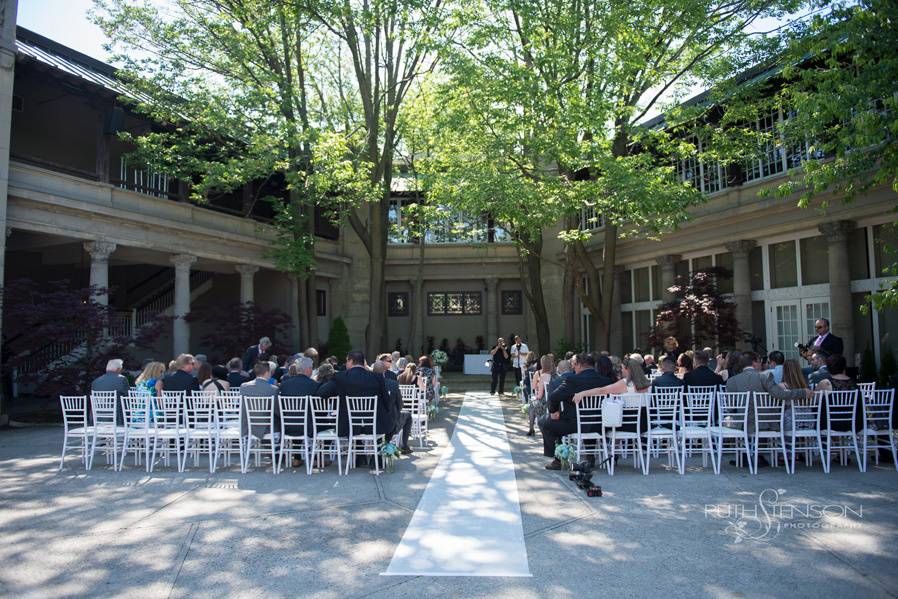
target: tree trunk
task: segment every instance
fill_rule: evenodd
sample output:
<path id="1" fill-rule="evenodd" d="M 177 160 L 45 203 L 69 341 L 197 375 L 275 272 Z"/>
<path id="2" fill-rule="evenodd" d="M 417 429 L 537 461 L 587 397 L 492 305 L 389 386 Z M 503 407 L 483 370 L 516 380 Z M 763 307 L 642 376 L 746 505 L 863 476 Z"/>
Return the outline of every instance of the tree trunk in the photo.
<path id="1" fill-rule="evenodd" d="M 537 344 L 533 349 L 539 353 L 546 353 L 551 352 L 551 345 L 550 332 L 541 279 L 541 269 L 542 263 L 541 259 L 543 242 L 541 232 L 534 239 L 518 239 L 518 246 L 519 256 L 521 264 L 522 286 L 530 306 L 533 311 L 536 326 Z"/>
<path id="2" fill-rule="evenodd" d="M 366 356 L 369 360 L 386 349 L 385 340 L 385 267 L 387 244 L 387 210 L 389 199 L 389 193 L 385 191 L 383 199 L 379 202 L 370 204 L 368 228 L 371 244 L 369 283 L 370 296 L 369 303 L 369 312 L 366 339 Z M 384 185 L 388 191 L 390 182 L 389 178 L 385 176 Z"/>
<path id="3" fill-rule="evenodd" d="M 574 343 L 576 335 L 575 330 L 575 326 L 576 312 L 574 307 L 575 289 L 575 284 L 574 279 L 577 275 L 571 260 L 565 260 L 565 266 L 563 278 L 563 302 L 564 338 L 567 343 Z"/>
<path id="4" fill-rule="evenodd" d="M 603 259 L 603 266 L 601 276 L 601 321 L 596 329 L 596 345 L 606 350 L 610 347 L 610 327 L 613 305 L 613 290 L 615 283 L 615 266 L 617 235 L 617 226 L 606 222 L 604 236 Z"/>

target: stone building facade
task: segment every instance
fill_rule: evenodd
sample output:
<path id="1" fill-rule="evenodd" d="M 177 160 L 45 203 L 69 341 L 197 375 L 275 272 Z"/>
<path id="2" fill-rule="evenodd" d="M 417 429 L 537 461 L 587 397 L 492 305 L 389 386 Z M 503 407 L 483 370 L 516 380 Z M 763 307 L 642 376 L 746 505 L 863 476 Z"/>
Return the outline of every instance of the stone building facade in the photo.
<path id="1" fill-rule="evenodd" d="M 121 316 L 121 326 L 137 326 L 152 314 L 182 315 L 214 304 L 253 300 L 264 308 L 279 308 L 299 321 L 298 285 L 295 277 L 276 271 L 266 253 L 274 238 L 264 207 L 247 203 L 246 193 L 227 194 L 200 206 L 187 202 L 184 185 L 127 163 L 127 147 L 115 136 L 119 130 L 141 131 L 150 125 L 120 105 L 113 68 L 15 25 L 15 2 L 7 3 L 0 41 L 0 222 L 6 231 L 0 251 L 4 280 L 26 277 L 49 281 L 65 278 L 115 289 L 108 301 Z M 884 281 L 880 271 L 891 259 L 882 248 L 897 241 L 887 224 L 894 219 L 895 191 L 881 188 L 849 204 L 827 197 L 829 210 L 798 209 L 794 199 L 762 198 L 757 192 L 783 181 L 793 155 L 774 147 L 766 160 L 747 166 L 741 181 L 730 181 L 715 164 L 682 163 L 680 173 L 708 194 L 709 201 L 693 210 L 691 219 L 659 241 L 635 238 L 622 241 L 618 249 L 612 351 L 646 348 L 650 325 L 673 278 L 712 264 L 725 266 L 734 272 L 731 289 L 742 327 L 764 341 L 764 349 L 791 352 L 793 343 L 811 338 L 815 317 L 829 317 L 835 333 L 843 337 L 850 362 L 868 346 L 879 356 L 881 340 L 895 347 L 896 314 L 888 312 L 861 316 L 857 309 L 864 295 Z M 388 350 L 397 345 L 413 353 L 446 339 L 452 347 L 459 339 L 471 348 L 515 332 L 527 338 L 536 328 L 521 285 L 517 249 L 486 221 L 483 235 L 476 243 L 436 232 L 420 243 L 391 239 L 386 266 Z M 318 338 L 301 340 L 298 325 L 290 342 L 296 349 L 325 342 L 333 318 L 343 316 L 354 344 L 363 345 L 369 293 L 367 255 L 350 227 L 335 231 L 324 222 L 318 231 L 314 285 Z M 553 340 L 563 338 L 562 248 L 553 230 L 548 230 L 543 274 Z M 204 349 L 196 345 L 203 332 L 179 318 L 158 349 L 160 357 Z M 589 315 L 578 302 L 574 341 L 588 345 Z M 398 194 L 390 218 L 400 220 L 403 198 Z M 589 249 L 598 257 L 601 250 L 601 235 L 595 235 Z M 583 227 L 597 226 L 584 214 Z"/>

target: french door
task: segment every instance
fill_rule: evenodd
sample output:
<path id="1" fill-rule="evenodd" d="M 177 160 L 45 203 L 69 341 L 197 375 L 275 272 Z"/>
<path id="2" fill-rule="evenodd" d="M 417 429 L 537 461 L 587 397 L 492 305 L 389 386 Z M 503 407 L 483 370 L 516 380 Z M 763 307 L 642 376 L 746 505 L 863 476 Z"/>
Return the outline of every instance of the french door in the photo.
<path id="1" fill-rule="evenodd" d="M 768 302 L 770 314 L 768 322 L 768 351 L 779 350 L 788 358 L 798 358 L 799 354 L 794 346 L 796 342 L 805 343 L 815 335 L 814 322 L 820 318 L 829 318 L 829 298 L 809 298 L 798 300 L 776 301 Z"/>

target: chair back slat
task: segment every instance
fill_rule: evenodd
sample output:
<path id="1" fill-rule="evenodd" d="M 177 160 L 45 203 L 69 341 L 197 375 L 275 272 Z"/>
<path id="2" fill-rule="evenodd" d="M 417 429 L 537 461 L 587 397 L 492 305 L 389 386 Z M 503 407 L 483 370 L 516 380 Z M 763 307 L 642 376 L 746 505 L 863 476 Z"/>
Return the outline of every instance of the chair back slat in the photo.
<path id="1" fill-rule="evenodd" d="M 313 434 L 316 435 L 327 430 L 336 430 L 338 425 L 339 420 L 340 404 L 339 397 L 335 396 L 323 398 L 321 397 L 311 396 L 311 410 L 313 429 Z"/>
<path id="2" fill-rule="evenodd" d="M 792 420 L 794 429 L 817 429 L 819 426 L 821 411 L 822 399 L 822 392 L 815 392 L 811 397 L 795 398 L 791 400 Z"/>
<path id="3" fill-rule="evenodd" d="M 247 421 L 250 427 L 273 427 L 274 409 L 274 396 L 244 396 L 243 399 Z"/>
<path id="4" fill-rule="evenodd" d="M 114 427 L 118 425 L 118 416 L 116 392 L 92 392 L 90 396 L 90 401 L 92 417 L 94 426 L 112 426 Z"/>
<path id="5" fill-rule="evenodd" d="M 87 403 L 87 396 L 60 396 L 60 402 L 63 414 L 63 420 L 65 431 L 69 431 L 69 428 L 86 427 L 87 423 L 87 413 L 86 409 Z"/>
<path id="6" fill-rule="evenodd" d="M 719 424 L 722 426 L 745 429 L 747 421 L 750 391 L 743 392 L 718 392 L 717 396 Z"/>
<path id="7" fill-rule="evenodd" d="M 194 430 L 207 429 L 212 429 L 217 427 L 217 397 L 195 393 L 186 399 L 185 411 L 187 427 Z"/>
<path id="8" fill-rule="evenodd" d="M 306 420 L 311 396 L 278 396 L 281 420 L 281 433 L 286 435 L 286 427 L 300 430 L 299 434 L 291 433 L 291 436 L 303 437 L 307 436 L 306 425 Z"/>
<path id="9" fill-rule="evenodd" d="M 867 427 L 879 430 L 887 430 L 891 428 L 892 419 L 894 408 L 894 389 L 873 389 L 868 396 L 862 396 L 864 414 Z"/>
<path id="10" fill-rule="evenodd" d="M 350 434 L 373 434 L 376 430 L 377 396 L 348 396 L 346 397 L 350 429 Z"/>
<path id="11" fill-rule="evenodd" d="M 217 397 L 218 411 L 217 415 L 219 427 L 225 429 L 240 429 L 242 416 L 242 406 L 243 398 L 239 392 L 235 394 L 224 394 Z"/>
<path id="12" fill-rule="evenodd" d="M 133 395 L 129 394 L 128 396 L 122 399 L 122 409 L 125 426 L 132 429 L 147 429 L 151 420 L 155 404 L 153 397 L 147 393 L 140 393 Z"/>
<path id="13" fill-rule="evenodd" d="M 621 425 L 623 426 L 634 425 L 636 432 L 640 430 L 643 409 L 647 404 L 647 394 L 643 393 L 625 393 L 627 394 L 613 395 L 608 397 L 620 398 L 623 402 Z"/>
<path id="14" fill-rule="evenodd" d="M 600 431 L 602 423 L 602 417 L 601 406 L 604 396 L 585 396 L 577 405 L 577 431 L 579 435 L 585 432 L 586 427 L 594 428 Z"/>
<path id="15" fill-rule="evenodd" d="M 854 423 L 854 419 L 858 397 L 858 390 L 839 390 L 837 391 L 826 391 L 824 392 L 827 409 L 827 420 L 829 424 L 829 428 L 832 428 L 831 423 L 842 422 L 849 422 Z"/>
<path id="16" fill-rule="evenodd" d="M 681 426 L 709 426 L 711 422 L 712 412 L 717 390 L 716 386 L 693 386 L 685 393 L 681 409 Z"/>
<path id="17" fill-rule="evenodd" d="M 785 403 L 781 400 L 776 398 L 765 392 L 753 392 L 753 399 L 755 419 L 755 429 L 758 430 L 762 424 L 782 424 L 783 420 Z"/>
<path id="18" fill-rule="evenodd" d="M 661 387 L 659 388 L 652 388 L 649 400 L 648 410 L 649 424 L 650 428 L 675 427 L 679 416 L 679 408 L 682 396 L 683 387 Z"/>

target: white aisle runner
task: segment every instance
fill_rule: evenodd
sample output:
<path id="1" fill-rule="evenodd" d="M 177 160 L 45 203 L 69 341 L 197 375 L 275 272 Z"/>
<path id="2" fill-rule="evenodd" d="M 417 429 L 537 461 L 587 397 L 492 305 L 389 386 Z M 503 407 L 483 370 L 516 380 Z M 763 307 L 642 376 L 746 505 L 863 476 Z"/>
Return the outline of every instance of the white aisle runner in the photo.
<path id="1" fill-rule="evenodd" d="M 437 466 L 384 575 L 465 576 L 530 576 L 513 462 L 507 439 L 504 419 L 498 397 L 483 393 L 466 393 L 450 443 Z"/>

